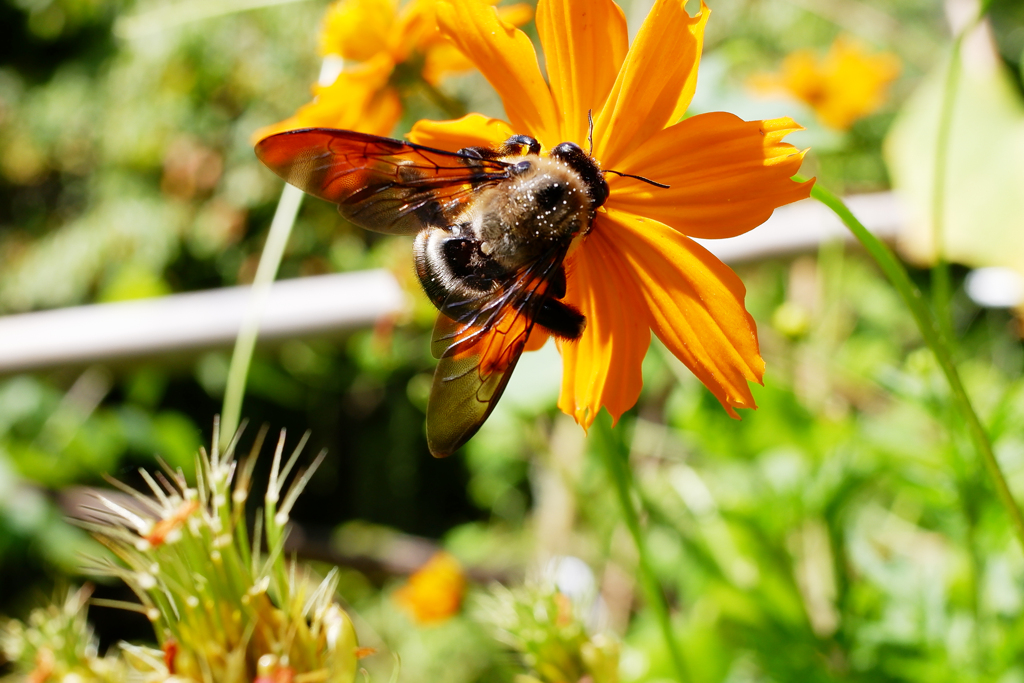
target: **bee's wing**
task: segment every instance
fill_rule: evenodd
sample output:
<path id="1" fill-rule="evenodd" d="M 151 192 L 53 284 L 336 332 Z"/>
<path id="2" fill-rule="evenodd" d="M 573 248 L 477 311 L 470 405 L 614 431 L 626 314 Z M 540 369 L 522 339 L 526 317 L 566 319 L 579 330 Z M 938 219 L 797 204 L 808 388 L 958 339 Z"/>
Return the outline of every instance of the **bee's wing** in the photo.
<path id="1" fill-rule="evenodd" d="M 255 151 L 261 161 L 286 181 L 315 196 L 337 204 L 342 215 L 360 227 L 389 234 L 414 234 L 424 227 L 452 224 L 459 212 L 481 187 L 507 178 L 507 162 L 439 150 L 387 138 L 350 131 L 322 128 L 314 128 L 284 132 L 267 137 L 257 143 Z"/>
<path id="2" fill-rule="evenodd" d="M 491 354 L 472 351 L 464 355 L 454 354 L 440 358 L 434 374 L 426 418 L 427 441 L 431 453 L 436 457 L 445 457 L 453 453 L 473 436 L 494 409 L 508 382 L 525 345 L 529 332 L 524 329 L 519 334 L 511 336 L 489 331 L 481 331 L 482 344 L 490 348 Z M 459 326 L 441 313 L 435 327 L 435 336 L 452 336 L 458 334 Z M 495 355 L 496 361 L 485 368 L 483 359 L 489 355 Z"/>
<path id="3" fill-rule="evenodd" d="M 442 305 L 433 333 L 432 353 L 439 360 L 434 376 L 427 410 L 426 425 L 428 446 L 435 458 L 450 455 L 474 435 L 493 410 L 502 394 L 534 328 L 537 314 L 549 295 L 547 290 L 565 255 L 566 249 L 560 246 L 510 278 L 509 282 L 472 300 L 456 294 Z"/>

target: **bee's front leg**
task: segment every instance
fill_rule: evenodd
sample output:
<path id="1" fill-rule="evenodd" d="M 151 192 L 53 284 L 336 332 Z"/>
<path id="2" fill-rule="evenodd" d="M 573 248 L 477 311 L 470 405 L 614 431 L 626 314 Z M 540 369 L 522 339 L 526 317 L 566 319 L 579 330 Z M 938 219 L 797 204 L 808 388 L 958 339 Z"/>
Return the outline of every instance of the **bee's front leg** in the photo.
<path id="1" fill-rule="evenodd" d="M 541 147 L 540 143 L 535 139 L 529 136 L 523 135 L 513 135 L 506 140 L 498 150 L 501 156 L 521 156 L 527 154 L 536 155 L 540 153 Z M 524 147 L 526 151 L 523 151 Z"/>

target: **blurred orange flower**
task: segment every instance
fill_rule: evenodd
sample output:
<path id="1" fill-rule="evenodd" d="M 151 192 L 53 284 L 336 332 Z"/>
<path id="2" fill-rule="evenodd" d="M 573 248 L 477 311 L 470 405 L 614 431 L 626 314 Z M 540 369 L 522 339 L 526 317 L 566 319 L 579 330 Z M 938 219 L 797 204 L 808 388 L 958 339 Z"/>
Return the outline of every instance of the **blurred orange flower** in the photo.
<path id="1" fill-rule="evenodd" d="M 779 74 L 759 74 L 751 79 L 751 86 L 762 92 L 785 91 L 812 107 L 823 124 L 837 130 L 847 130 L 858 120 L 878 110 L 884 102 L 888 85 L 899 75 L 901 68 L 899 60 L 894 54 L 886 52 L 870 54 L 857 42 L 840 36 L 822 58 L 809 50 L 800 50 L 792 53 L 784 59 Z"/>
<path id="2" fill-rule="evenodd" d="M 708 8 L 690 18 L 682 0 L 657 0 L 631 46 L 623 11 L 611 0 L 539 0 L 536 25 L 545 56 L 546 80 L 530 38 L 501 19 L 492 7 L 479 0 L 446 0 L 437 4 L 440 29 L 472 60 L 501 96 L 509 123 L 475 114 L 454 121 L 417 123 L 409 137 L 415 142 L 448 150 L 500 143 L 514 133 L 531 135 L 547 150 L 566 140 L 588 149 L 588 112 L 593 111 L 593 157 L 606 169 L 643 176 L 671 186 L 665 190 L 632 178 L 606 175 L 610 196 L 599 210 L 590 231 L 577 240 L 566 259 L 567 291 L 564 301 L 578 308 L 588 320 L 579 342 L 560 344 L 564 369 L 559 407 L 587 429 L 604 405 L 615 419 L 637 402 L 642 383 L 641 366 L 653 332 L 715 394 L 732 417 L 737 407 L 756 407 L 747 382 L 761 382 L 764 364 L 759 354 L 755 323 L 744 308 L 744 287 L 737 275 L 689 237 L 718 238 L 739 235 L 764 222 L 777 207 L 809 196 L 811 182 L 799 184 L 789 179 L 799 169 L 804 154 L 781 139 L 801 127 L 788 118 L 748 122 L 726 113 L 708 113 L 681 120 L 694 92 Z M 536 347 L 540 333 L 535 327 L 529 346 Z"/>
<path id="3" fill-rule="evenodd" d="M 466 580 L 460 564 L 452 555 L 442 551 L 437 553 L 422 567 L 410 576 L 406 584 L 394 592 L 393 598 L 419 624 L 430 624 L 446 620 L 459 611 L 466 586 Z"/>
<path id="4" fill-rule="evenodd" d="M 327 9 L 319 38 L 321 56 L 328 60 L 344 61 L 345 67 L 330 84 L 318 84 L 313 87 L 314 100 L 299 109 L 293 117 L 257 131 L 254 140 L 282 131 L 308 127 L 333 127 L 381 135 L 389 134 L 402 114 L 402 92 L 421 83 L 433 89 L 445 75 L 471 70 L 472 65 L 447 38 L 438 31 L 436 16 L 437 0 L 411 0 L 399 11 L 396 0 L 338 0 Z M 532 11 L 528 5 L 518 4 L 498 10 L 504 20 L 514 25 L 520 25 L 531 19 Z"/>

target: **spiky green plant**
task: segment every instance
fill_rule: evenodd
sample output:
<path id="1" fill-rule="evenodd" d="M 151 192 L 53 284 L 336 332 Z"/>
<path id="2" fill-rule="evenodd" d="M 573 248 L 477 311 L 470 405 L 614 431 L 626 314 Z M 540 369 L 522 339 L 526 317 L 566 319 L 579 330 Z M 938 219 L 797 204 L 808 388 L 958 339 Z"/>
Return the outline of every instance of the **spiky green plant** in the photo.
<path id="1" fill-rule="evenodd" d="M 140 472 L 150 489 L 151 496 L 114 481 L 126 496 L 100 495 L 94 518 L 82 524 L 113 552 L 114 558 L 93 559 L 93 570 L 125 580 L 142 604 L 109 603 L 144 613 L 153 624 L 161 650 L 123 645 L 110 677 L 83 680 L 158 680 L 205 683 L 352 683 L 357 669 L 356 636 L 349 616 L 333 601 L 338 577 L 334 570 L 318 583 L 310 572 L 285 558 L 284 545 L 291 508 L 325 454 L 321 453 L 307 470 L 297 474 L 289 488 L 284 487 L 306 444 L 305 436 L 284 463 L 285 435 L 283 431 L 276 447 L 262 514 L 250 536 L 245 513 L 255 462 L 266 434 L 262 431 L 244 461 L 235 461 L 236 437 L 222 453 L 215 437 L 211 452 L 201 450 L 196 459 L 197 484 L 189 486 L 182 471 Z M 36 617 L 38 634 L 29 639 L 26 626 L 10 626 L 6 649 L 27 673 L 38 669 L 37 652 L 51 650 L 57 659 L 86 663 L 95 660 L 95 646 L 84 618 L 84 600 L 78 600 L 79 608 Z M 266 550 L 260 546 L 265 534 Z"/>
<path id="2" fill-rule="evenodd" d="M 494 627 L 497 638 L 519 654 L 530 673 L 516 676 L 516 683 L 561 683 L 583 681 L 595 683 L 619 683 L 619 643 L 604 634 L 588 634 L 579 605 L 551 584 L 530 584 L 512 589 L 496 584 L 487 595 L 477 599 L 476 618 Z"/>
<path id="3" fill-rule="evenodd" d="M 117 683 L 128 679 L 128 666 L 125 659 L 113 654 L 101 658 L 98 651 L 98 640 L 87 620 L 86 608 L 91 591 L 87 588 L 68 591 L 62 602 L 57 602 L 33 611 L 26 622 L 8 620 L 0 628 L 0 651 L 30 681 L 56 680 L 83 683 Z M 156 662 L 160 662 L 160 652 L 155 650 Z M 141 674 L 145 666 L 139 666 L 135 671 Z"/>

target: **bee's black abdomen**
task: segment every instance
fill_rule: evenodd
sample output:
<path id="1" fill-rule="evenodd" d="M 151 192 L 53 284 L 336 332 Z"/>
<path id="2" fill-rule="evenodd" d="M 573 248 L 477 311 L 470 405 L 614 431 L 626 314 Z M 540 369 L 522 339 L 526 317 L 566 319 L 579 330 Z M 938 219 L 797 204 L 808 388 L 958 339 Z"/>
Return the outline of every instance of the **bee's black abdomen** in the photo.
<path id="1" fill-rule="evenodd" d="M 481 253 L 479 241 L 468 238 L 449 238 L 444 241 L 442 247 L 445 263 L 453 276 L 467 285 L 476 289 L 487 290 L 491 288 L 494 280 L 505 275 L 505 271 L 492 259 Z"/>
<path id="2" fill-rule="evenodd" d="M 574 307 L 553 298 L 549 298 L 542 304 L 537 315 L 535 322 L 559 338 L 570 340 L 576 340 L 581 337 L 586 325 L 586 317 Z"/>
<path id="3" fill-rule="evenodd" d="M 474 273 L 474 261 L 477 260 L 478 248 L 475 242 L 466 238 L 448 238 L 443 241 L 442 248 L 443 257 L 453 275 L 459 278 L 466 278 Z"/>
<path id="4" fill-rule="evenodd" d="M 433 304 L 440 309 L 451 296 L 471 297 L 494 290 L 497 282 L 507 277 L 508 273 L 492 258 L 483 253 L 479 240 L 454 234 L 447 229 L 438 228 L 418 234 L 414 247 L 416 272 L 425 292 Z M 455 226 L 456 233 L 466 226 Z"/>

